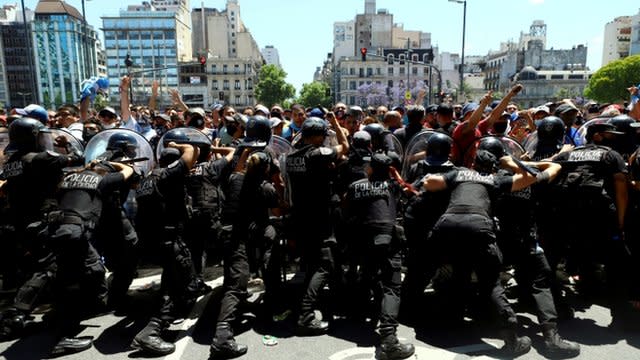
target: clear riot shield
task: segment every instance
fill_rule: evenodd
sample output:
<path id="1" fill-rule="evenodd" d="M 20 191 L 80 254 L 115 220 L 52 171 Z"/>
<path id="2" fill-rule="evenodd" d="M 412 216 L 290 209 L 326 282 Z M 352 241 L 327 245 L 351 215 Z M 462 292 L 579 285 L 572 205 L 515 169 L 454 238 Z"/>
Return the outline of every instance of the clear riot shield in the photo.
<path id="1" fill-rule="evenodd" d="M 595 124 L 599 124 L 608 123 L 611 118 L 612 117 L 598 117 L 600 118 L 595 118 L 588 121 L 581 126 L 577 131 L 577 135 L 581 142 L 581 144 L 585 144 L 587 143 L 586 138 L 587 131 L 590 126 Z"/>
<path id="2" fill-rule="evenodd" d="M 115 129 L 110 129 L 102 131 L 95 135 L 87 144 L 85 148 L 85 165 L 96 159 L 105 155 L 110 138 L 115 135 L 124 135 L 134 140 L 136 144 L 132 144 L 132 152 L 123 160 L 135 160 L 132 165 L 138 174 L 147 175 L 155 166 L 156 162 L 153 150 L 149 142 L 141 135 L 133 130 L 119 128 Z"/>
<path id="3" fill-rule="evenodd" d="M 187 127 L 182 128 L 177 128 L 167 131 L 160 139 L 156 148 L 156 158 L 160 160 L 160 155 L 164 149 L 165 149 L 169 142 L 173 142 L 185 144 L 191 144 L 199 147 L 201 154 L 210 153 L 211 141 L 209 137 L 198 129 Z M 205 161 L 206 156 L 202 156 L 198 161 Z"/>
<path id="4" fill-rule="evenodd" d="M 335 131 L 330 129 L 329 131 L 328 129 L 328 134 L 325 139 L 322 146 L 331 147 L 338 145 L 337 137 Z M 291 142 L 291 145 L 294 146 L 301 140 L 302 136 L 301 131 L 294 136 L 294 137 Z"/>
<path id="5" fill-rule="evenodd" d="M 426 148 L 427 142 L 432 135 L 436 133 L 434 130 L 423 130 L 412 138 L 407 145 L 406 151 L 404 157 L 403 165 L 401 175 L 406 181 L 408 176 L 412 165 L 426 158 Z"/>
<path id="6" fill-rule="evenodd" d="M 524 148 L 518 141 L 511 137 L 502 135 L 503 136 L 488 135 L 476 140 L 472 147 L 466 152 L 464 159 L 464 166 L 470 168 L 473 166 L 473 162 L 475 158 L 477 148 L 481 140 L 486 137 L 495 137 L 499 139 L 502 143 L 507 153 L 517 159 L 520 159 L 525 152 Z"/>

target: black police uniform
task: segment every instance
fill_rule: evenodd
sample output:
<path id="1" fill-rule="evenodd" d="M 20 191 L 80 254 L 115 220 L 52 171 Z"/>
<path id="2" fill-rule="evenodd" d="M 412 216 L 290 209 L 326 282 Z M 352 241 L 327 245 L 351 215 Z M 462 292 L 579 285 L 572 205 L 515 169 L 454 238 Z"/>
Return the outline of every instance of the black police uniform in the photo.
<path id="1" fill-rule="evenodd" d="M 407 241 L 407 247 L 406 264 L 407 270 L 403 285 L 403 309 L 407 308 L 407 313 L 403 310 L 404 318 L 412 318 L 415 314 L 412 310 L 421 304 L 420 300 L 427 285 L 434 275 L 438 265 L 437 258 L 438 252 L 437 245 L 428 241 L 428 236 L 433 227 L 448 207 L 450 196 L 449 191 L 431 192 L 421 191 L 418 195 L 410 199 L 404 212 L 403 221 L 404 230 Z M 454 165 L 449 161 L 431 165 L 428 161 L 423 160 L 411 166 L 408 179 L 414 179 L 413 187 L 421 190 L 425 175 L 432 174 L 444 174 L 454 169 Z"/>
<path id="2" fill-rule="evenodd" d="M 562 256 L 568 256 L 581 273 L 581 280 L 585 283 L 589 282 L 594 264 L 604 263 L 606 267 L 609 300 L 614 321 L 624 320 L 627 304 L 630 279 L 630 254 L 618 225 L 614 185 L 614 175 L 627 173 L 626 165 L 621 155 L 610 148 L 593 144 L 575 148 L 570 152 L 560 154 L 554 159 L 562 164 L 562 169 L 548 195 L 547 200 L 554 199 L 550 206 L 548 202 L 543 205 L 553 209 L 552 214 L 558 215 L 555 220 L 546 218 L 548 227 L 544 231 L 545 247 L 553 270 Z M 557 302 L 561 296 L 554 293 L 554 297 Z M 572 250 L 567 254 L 567 248 Z"/>
<path id="3" fill-rule="evenodd" d="M 148 239 L 155 242 L 156 247 L 160 249 L 160 261 L 163 269 L 162 278 L 163 302 L 159 313 L 151 319 L 149 324 L 135 336 L 132 346 L 160 355 L 174 352 L 175 346 L 160 339 L 160 331 L 168 327 L 177 317 L 189 311 L 197 296 L 198 290 L 191 254 L 183 239 L 184 224 L 187 218 L 187 196 L 185 188 L 185 179 L 190 170 L 184 159 L 180 159 L 163 168 L 154 169 L 150 175 L 144 178 L 136 191 L 136 199 L 138 203 L 138 212 L 139 226 L 144 227 L 151 226 L 155 231 L 151 229 L 144 230 L 145 234 L 155 234 Z"/>
<path id="4" fill-rule="evenodd" d="M 478 287 L 482 296 L 490 297 L 493 307 L 498 314 L 500 324 L 503 328 L 514 329 L 517 324 L 516 316 L 508 302 L 499 278 L 501 267 L 502 255 L 496 243 L 496 238 L 492 203 L 498 193 L 511 191 L 512 177 L 485 175 L 469 169 L 458 169 L 444 175 L 447 186 L 451 191 L 451 199 L 446 211 L 434 226 L 429 241 L 437 244 L 444 251 L 443 255 L 453 267 L 453 281 L 461 286 L 453 287 L 450 299 L 457 320 L 461 319 L 468 283 L 473 269 L 478 277 Z"/>
<path id="5" fill-rule="evenodd" d="M 286 172 L 290 182 L 292 233 L 297 245 L 302 249 L 304 261 L 307 267 L 306 276 L 307 290 L 303 297 L 299 324 L 306 325 L 318 320 L 314 317 L 314 306 L 318 304 L 319 293 L 335 271 L 334 257 L 333 253 L 336 243 L 334 232 L 333 194 L 332 183 L 333 177 L 332 164 L 338 160 L 336 151 L 330 148 L 298 143 L 295 149 L 286 159 Z"/>
<path id="6" fill-rule="evenodd" d="M 406 126 L 401 128 L 394 131 L 393 135 L 400 141 L 401 145 L 405 148 L 413 137 L 424 129 L 421 124 L 409 124 Z"/>
<path id="7" fill-rule="evenodd" d="M 50 245 L 55 255 L 58 269 L 55 284 L 55 300 L 57 319 L 63 336 L 73 335 L 83 317 L 103 308 L 106 304 L 107 288 L 105 278 L 105 268 L 98 253 L 92 244 L 94 237 L 93 232 L 102 212 L 102 200 L 104 196 L 117 189 L 125 181 L 122 173 L 103 173 L 88 169 L 66 175 L 60 184 L 59 209 L 57 216 L 50 216 L 49 228 L 50 238 Z"/>
<path id="8" fill-rule="evenodd" d="M 192 213 L 186 223 L 184 236 L 193 257 L 193 261 L 199 283 L 203 284 L 203 269 L 206 264 L 206 251 L 207 244 L 213 244 L 219 246 L 217 242 L 221 229 L 221 214 L 224 197 L 221 186 L 222 182 L 227 180 L 231 169 L 230 163 L 224 158 L 196 164 L 187 177 L 185 181 L 187 193 L 191 200 L 190 204 Z"/>
<path id="9" fill-rule="evenodd" d="M 250 262 L 257 257 L 265 283 L 269 295 L 273 295 L 279 279 L 279 265 L 269 263 L 278 257 L 270 251 L 277 248 L 272 244 L 276 241 L 276 231 L 269 222 L 269 209 L 278 207 L 279 202 L 275 186 L 267 181 L 268 173 L 256 174 L 248 169 L 246 174 L 241 172 L 234 172 L 229 179 L 231 189 L 235 189 L 238 193 L 231 193 L 230 198 L 237 200 L 235 215 L 233 219 L 231 236 L 225 239 L 223 246 L 224 272 L 223 296 L 217 321 L 216 333 L 210 350 L 214 356 L 225 354 L 231 357 L 239 356 L 247 351 L 247 346 L 235 343 L 232 327 L 237 320 L 239 304 L 248 297 L 247 285 L 251 274 Z M 267 164 L 272 161 L 265 153 L 251 155 L 255 156 L 262 155 L 263 162 Z"/>

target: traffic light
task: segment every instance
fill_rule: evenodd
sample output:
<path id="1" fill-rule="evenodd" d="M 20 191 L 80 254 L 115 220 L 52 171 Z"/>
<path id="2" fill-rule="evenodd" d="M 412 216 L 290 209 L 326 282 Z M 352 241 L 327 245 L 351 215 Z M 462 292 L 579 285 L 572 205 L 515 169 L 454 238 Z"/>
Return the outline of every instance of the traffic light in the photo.
<path id="1" fill-rule="evenodd" d="M 366 60 L 367 48 L 365 47 L 361 48 L 360 50 L 362 58 L 362 61 L 365 62 Z"/>
<path id="2" fill-rule="evenodd" d="M 207 60 L 205 56 L 204 55 L 200 55 L 202 56 L 199 56 L 199 64 L 200 62 L 202 72 L 206 72 L 206 62 Z"/>

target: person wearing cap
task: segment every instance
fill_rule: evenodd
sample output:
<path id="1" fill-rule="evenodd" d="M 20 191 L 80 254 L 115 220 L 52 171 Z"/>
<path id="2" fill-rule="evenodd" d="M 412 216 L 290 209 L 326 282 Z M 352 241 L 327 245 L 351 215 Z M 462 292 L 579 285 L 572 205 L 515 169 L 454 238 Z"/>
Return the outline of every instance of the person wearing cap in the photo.
<path id="1" fill-rule="evenodd" d="M 272 116 L 270 119 L 270 123 L 273 135 L 282 136 L 282 133 L 285 125 L 285 121 L 276 116 Z"/>
<path id="2" fill-rule="evenodd" d="M 486 132 L 486 128 L 490 123 L 485 120 L 481 121 L 483 117 L 484 111 L 492 100 L 492 92 L 488 91 L 482 98 L 479 104 L 473 102 L 465 104 L 462 110 L 462 122 L 453 130 L 452 137 L 454 142 L 452 152 L 452 158 L 454 163 L 461 163 L 464 157 L 467 152 L 478 138 L 482 137 L 482 134 Z"/>
<path id="3" fill-rule="evenodd" d="M 324 119 L 316 118 L 308 118 L 301 126 L 302 139 L 295 146 L 295 150 L 286 157 L 286 172 L 288 176 L 291 198 L 292 237 L 300 248 L 307 270 L 306 287 L 297 324 L 299 334 L 318 335 L 327 333 L 329 325 L 327 321 L 322 321 L 315 316 L 314 311 L 317 307 L 320 293 L 336 269 L 333 260 L 336 243 L 333 225 L 334 218 L 333 209 L 333 192 L 330 179 L 334 176 L 335 165 L 349 150 L 348 140 L 333 113 L 327 113 L 327 119 L 331 126 L 335 129 L 338 145 L 326 148 L 323 144 L 328 133 L 328 126 Z"/>
<path id="4" fill-rule="evenodd" d="M 270 113 L 269 109 L 265 106 L 261 104 L 257 104 L 254 108 L 254 115 L 259 115 L 268 118 L 270 117 Z"/>
<path id="5" fill-rule="evenodd" d="M 290 123 L 284 127 L 282 133 L 282 137 L 283 137 L 291 142 L 297 134 L 301 131 L 301 127 L 305 120 L 307 116 L 305 110 L 303 106 L 299 104 L 295 104 L 291 106 L 291 114 L 292 118 Z"/>
<path id="6" fill-rule="evenodd" d="M 579 135 L 576 126 L 576 121 L 579 111 L 573 104 L 567 103 L 561 103 L 555 110 L 554 115 L 561 118 L 566 127 L 566 131 L 564 143 L 567 144 L 577 146 L 583 145 Z"/>
<path id="7" fill-rule="evenodd" d="M 562 164 L 563 171 L 556 181 L 549 195 L 551 205 L 544 204 L 551 220 L 556 220 L 555 224 L 550 224 L 545 244 L 552 269 L 558 264 L 560 258 L 568 256 L 575 261 L 580 271 L 580 279 L 586 284 L 597 284 L 598 280 L 593 279 L 594 274 L 587 269 L 593 269 L 593 263 L 604 264 L 607 272 L 606 276 L 608 301 L 612 319 L 611 327 L 624 327 L 632 324 L 631 309 L 629 305 L 629 286 L 634 282 L 630 277 L 633 272 L 625 238 L 625 221 L 628 202 L 627 171 L 626 164 L 621 155 L 610 147 L 622 133 L 617 131 L 614 125 L 606 123 L 589 125 L 586 135 L 587 144 L 557 155 L 554 160 Z M 554 296 L 557 302 L 563 299 L 559 290 Z M 565 299 L 563 305 L 567 305 Z"/>
<path id="8" fill-rule="evenodd" d="M 425 108 L 425 114 L 424 127 L 427 129 L 431 129 L 436 130 L 439 126 L 437 122 L 437 111 L 438 105 L 434 104 L 431 104 Z"/>
<path id="9" fill-rule="evenodd" d="M 24 117 L 31 118 L 35 119 L 41 122 L 43 125 L 47 126 L 50 120 L 49 114 L 42 106 L 34 104 L 30 104 L 24 108 L 19 108 L 14 110 L 15 113 Z"/>
<path id="10" fill-rule="evenodd" d="M 541 120 L 546 117 L 550 115 L 550 109 L 546 105 L 542 105 L 533 109 L 532 112 L 533 119 L 535 122 L 536 128 Z"/>
<path id="11" fill-rule="evenodd" d="M 119 126 L 118 116 L 115 110 L 111 107 L 107 106 L 98 112 L 98 118 L 100 121 L 102 128 L 106 130 L 115 128 Z"/>
<path id="12" fill-rule="evenodd" d="M 357 248 L 359 253 L 354 264 L 360 266 L 364 288 L 358 287 L 361 292 L 355 291 L 351 297 L 356 311 L 369 301 L 371 289 L 381 289 L 382 296 L 377 298 L 373 308 L 379 317 L 378 331 L 380 338 L 380 358 L 397 359 L 404 359 L 413 355 L 415 351 L 414 345 L 400 343 L 397 337 L 398 317 L 400 305 L 401 275 L 402 261 L 400 253 L 402 246 L 396 230 L 396 215 L 402 189 L 390 176 L 391 158 L 382 153 L 376 153 L 371 156 L 371 160 L 366 168 L 368 176 L 349 185 L 345 199 L 345 214 L 347 225 L 352 229 L 354 236 L 348 240 L 351 247 Z"/>

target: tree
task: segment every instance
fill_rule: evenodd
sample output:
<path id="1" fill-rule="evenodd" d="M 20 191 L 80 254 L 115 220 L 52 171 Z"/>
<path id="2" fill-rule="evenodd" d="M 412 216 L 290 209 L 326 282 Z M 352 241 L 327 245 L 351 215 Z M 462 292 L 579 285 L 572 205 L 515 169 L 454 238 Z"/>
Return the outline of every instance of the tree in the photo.
<path id="1" fill-rule="evenodd" d="M 329 94 L 330 88 L 328 84 L 324 82 L 315 81 L 307 84 L 303 84 L 298 101 L 301 104 L 306 107 L 315 107 L 319 105 L 326 108 L 330 108 L 332 103 L 330 93 Z"/>
<path id="2" fill-rule="evenodd" d="M 94 109 L 99 112 L 106 107 L 109 106 L 109 98 L 106 96 L 102 94 L 97 94 L 96 97 L 94 104 Z"/>
<path id="3" fill-rule="evenodd" d="M 256 97 L 258 101 L 268 107 L 270 107 L 277 103 L 282 103 L 295 95 L 295 88 L 291 84 L 284 82 L 287 74 L 284 70 L 274 65 L 266 65 L 261 68 L 258 82 L 255 88 Z"/>
<path id="4" fill-rule="evenodd" d="M 620 102 L 628 99 L 629 95 L 627 88 L 632 85 L 636 85 L 640 71 L 640 55 L 634 55 L 623 59 L 612 62 L 601 68 L 591 77 L 588 87 L 585 90 L 585 97 L 604 103 L 611 103 Z"/>
<path id="5" fill-rule="evenodd" d="M 358 90 L 357 100 L 358 104 L 362 106 L 371 106 L 376 107 L 380 105 L 389 105 L 389 97 L 386 92 L 386 87 L 380 84 L 374 83 L 367 83 L 369 84 L 364 84 L 358 87 L 357 92 Z"/>

